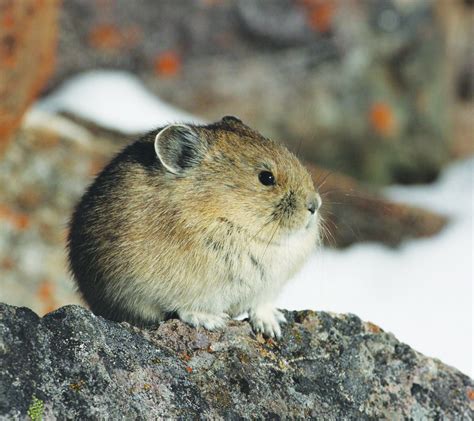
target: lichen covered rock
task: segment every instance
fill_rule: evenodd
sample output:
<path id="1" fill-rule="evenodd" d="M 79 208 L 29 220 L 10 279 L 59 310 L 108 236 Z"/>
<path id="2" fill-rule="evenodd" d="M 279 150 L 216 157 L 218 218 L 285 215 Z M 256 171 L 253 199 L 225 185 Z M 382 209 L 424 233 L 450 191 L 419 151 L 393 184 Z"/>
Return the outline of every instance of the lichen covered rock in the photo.
<path id="1" fill-rule="evenodd" d="M 169 320 L 151 330 L 141 330 L 126 324 L 107 321 L 78 306 L 66 306 L 40 319 L 32 310 L 1 304 L 0 312 L 0 417 L 22 419 L 28 414 L 49 419 L 107 419 L 206 418 L 214 419 L 261 418 L 368 419 L 471 419 L 474 414 L 472 406 L 474 384 L 468 377 L 436 360 L 425 357 L 371 323 L 365 323 L 353 315 L 338 315 L 309 311 L 285 313 L 288 321 L 283 330 L 283 338 L 277 342 L 254 336 L 247 321 L 232 321 L 224 331 L 213 333 L 192 328 L 177 320 Z"/>

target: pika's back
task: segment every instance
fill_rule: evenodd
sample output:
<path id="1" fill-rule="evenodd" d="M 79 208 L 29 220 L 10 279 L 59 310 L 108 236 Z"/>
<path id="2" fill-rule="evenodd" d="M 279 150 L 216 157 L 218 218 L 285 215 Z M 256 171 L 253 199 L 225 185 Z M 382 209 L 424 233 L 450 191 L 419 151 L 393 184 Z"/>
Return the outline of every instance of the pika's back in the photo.
<path id="1" fill-rule="evenodd" d="M 260 282 L 267 282 L 271 271 L 267 266 L 272 265 L 259 246 L 271 247 L 290 237 L 301 236 L 305 251 L 316 239 L 316 222 L 313 216 L 320 203 L 309 175 L 296 158 L 280 144 L 265 138 L 233 117 L 225 117 L 221 121 L 205 126 L 171 125 L 149 133 L 124 149 L 105 167 L 86 192 L 73 213 L 68 240 L 70 266 L 82 294 L 94 312 L 116 320 L 125 320 L 139 324 L 160 320 L 165 313 L 178 311 L 183 308 L 206 307 L 210 289 L 237 295 L 233 290 L 237 281 L 244 284 L 243 276 L 250 278 L 258 276 Z M 221 312 L 229 311 L 230 307 L 245 307 L 244 298 L 221 302 Z M 301 263 L 300 252 L 288 264 L 284 277 L 290 276 Z"/>

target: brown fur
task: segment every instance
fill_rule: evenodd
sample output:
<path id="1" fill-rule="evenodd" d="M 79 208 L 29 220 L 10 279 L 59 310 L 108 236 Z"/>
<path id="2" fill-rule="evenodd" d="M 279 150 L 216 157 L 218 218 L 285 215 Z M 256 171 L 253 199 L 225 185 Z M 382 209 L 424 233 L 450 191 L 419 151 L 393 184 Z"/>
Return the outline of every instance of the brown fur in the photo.
<path id="1" fill-rule="evenodd" d="M 142 325 L 159 321 L 168 313 L 175 312 L 191 324 L 212 328 L 221 326 L 220 319 L 206 323 L 199 314 L 213 315 L 218 318 L 258 308 L 267 289 L 269 301 L 274 299 L 283 282 L 299 268 L 308 254 L 309 242 L 317 242 L 317 228 L 304 228 L 308 221 L 308 204 L 316 201 L 312 180 L 297 158 L 281 145 L 267 139 L 233 118 L 225 118 L 219 122 L 206 126 L 188 126 L 198 141 L 194 150 L 181 153 L 179 173 L 175 174 L 167 170 L 153 149 L 155 138 L 163 129 L 158 129 L 124 149 L 100 174 L 81 200 L 72 217 L 69 244 L 70 265 L 82 294 L 95 313 L 116 320 L 125 320 Z M 271 253 L 275 254 L 299 232 L 304 231 L 304 252 L 296 253 L 282 270 L 286 274 L 272 287 L 272 272 Z M 271 171 L 278 183 L 274 186 L 265 186 L 259 180 L 260 171 Z M 180 142 L 181 131 L 162 142 Z"/>

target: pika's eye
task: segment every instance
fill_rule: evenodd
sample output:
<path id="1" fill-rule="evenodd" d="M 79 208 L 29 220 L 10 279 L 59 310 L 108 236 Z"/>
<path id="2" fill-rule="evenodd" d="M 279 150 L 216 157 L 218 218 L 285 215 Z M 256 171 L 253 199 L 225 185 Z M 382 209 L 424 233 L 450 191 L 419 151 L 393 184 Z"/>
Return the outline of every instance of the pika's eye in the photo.
<path id="1" fill-rule="evenodd" d="M 262 184 L 266 186 L 275 185 L 276 181 L 274 175 L 269 171 L 263 171 L 259 173 L 259 180 Z"/>

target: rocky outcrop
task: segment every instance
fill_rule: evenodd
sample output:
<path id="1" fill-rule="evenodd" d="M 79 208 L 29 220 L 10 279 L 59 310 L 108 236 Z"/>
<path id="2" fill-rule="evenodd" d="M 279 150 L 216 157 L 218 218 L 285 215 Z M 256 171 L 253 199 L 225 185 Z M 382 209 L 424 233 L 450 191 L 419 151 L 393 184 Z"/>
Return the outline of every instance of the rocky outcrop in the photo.
<path id="1" fill-rule="evenodd" d="M 41 318 L 27 308 L 18 308 L 3 304 L 0 308 L 0 419 L 24 419 L 27 414 L 33 419 L 154 419 L 161 418 L 200 419 L 304 419 L 344 420 L 385 419 L 473 419 L 474 384 L 467 376 L 437 360 L 425 357 L 371 323 L 365 323 L 353 315 L 339 315 L 313 311 L 285 312 L 288 321 L 283 330 L 283 338 L 277 342 L 254 335 L 247 321 L 231 321 L 224 331 L 218 332 L 194 329 L 177 320 L 169 320 L 150 330 L 141 330 L 126 324 L 107 321 L 78 306 L 63 307 Z"/>

